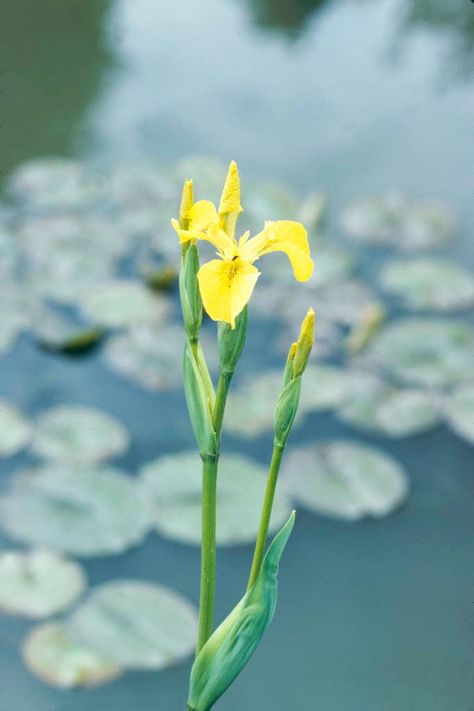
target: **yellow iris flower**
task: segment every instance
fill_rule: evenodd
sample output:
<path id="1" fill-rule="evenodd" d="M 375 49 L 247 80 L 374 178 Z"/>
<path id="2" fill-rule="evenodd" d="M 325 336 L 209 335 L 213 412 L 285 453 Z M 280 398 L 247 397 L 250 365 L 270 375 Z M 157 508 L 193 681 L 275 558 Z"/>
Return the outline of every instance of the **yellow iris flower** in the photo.
<path id="1" fill-rule="evenodd" d="M 193 239 L 209 241 L 217 250 L 218 258 L 205 263 L 198 272 L 199 288 L 205 310 L 213 320 L 227 322 L 234 328 L 236 318 L 249 301 L 260 273 L 254 264 L 261 256 L 273 252 L 282 252 L 288 255 L 296 280 L 307 281 L 313 272 L 313 264 L 310 254 L 307 232 L 302 224 L 294 221 L 266 221 L 263 230 L 251 239 L 248 231 L 237 241 L 235 237 L 235 229 L 238 216 L 242 210 L 240 203 L 240 181 L 236 163 L 231 162 L 218 209 L 211 201 L 201 200 L 190 206 L 187 216 L 187 229 L 183 229 L 177 220 L 171 221 L 183 244 Z"/>

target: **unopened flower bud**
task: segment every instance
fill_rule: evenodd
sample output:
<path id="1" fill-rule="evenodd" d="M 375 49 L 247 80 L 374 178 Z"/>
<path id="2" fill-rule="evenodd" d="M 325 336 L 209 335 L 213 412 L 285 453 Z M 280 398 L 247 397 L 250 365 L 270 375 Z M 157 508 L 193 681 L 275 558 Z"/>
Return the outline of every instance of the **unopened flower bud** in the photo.
<path id="1" fill-rule="evenodd" d="M 186 179 L 183 186 L 182 194 L 179 212 L 179 227 L 182 229 L 188 229 L 189 223 L 189 214 L 191 209 L 193 205 L 193 181 L 189 179 Z"/>
<path id="2" fill-rule="evenodd" d="M 218 345 L 221 369 L 224 373 L 233 374 L 245 343 L 247 331 L 247 326 L 248 314 L 246 306 L 241 313 L 236 318 L 235 326 L 234 330 L 228 322 L 219 322 L 218 331 Z"/>
<path id="3" fill-rule="evenodd" d="M 314 344 L 314 329 L 315 315 L 313 309 L 310 307 L 302 323 L 298 340 L 296 344 L 296 351 L 293 363 L 293 377 L 297 377 L 301 375 L 306 367 Z"/>

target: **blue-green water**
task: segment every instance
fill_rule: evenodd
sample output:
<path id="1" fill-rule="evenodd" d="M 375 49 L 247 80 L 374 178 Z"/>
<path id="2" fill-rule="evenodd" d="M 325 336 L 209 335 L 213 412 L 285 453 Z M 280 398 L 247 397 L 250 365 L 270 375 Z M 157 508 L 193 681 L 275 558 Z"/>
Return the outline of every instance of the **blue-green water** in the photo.
<path id="1" fill-rule="evenodd" d="M 446 198 L 460 214 L 459 254 L 473 263 L 471 232 L 474 219 L 472 168 L 474 95 L 472 91 L 473 4 L 459 1 L 453 13 L 434 2 L 417 2 L 417 12 L 400 0 L 296 3 L 225 0 L 182 1 L 179 5 L 142 0 L 66 4 L 60 0 L 3 0 L 0 12 L 3 51 L 2 170 L 4 174 L 21 161 L 44 154 L 83 156 L 99 161 L 148 155 L 168 161 L 196 152 L 237 159 L 243 174 L 275 177 L 301 188 L 322 187 L 329 191 L 334 212 L 351 197 L 396 186 L 416 195 Z M 413 486 L 412 497 L 399 513 L 380 522 L 349 525 L 302 513 L 282 566 L 278 615 L 254 659 L 219 706 L 223 711 L 305 709 L 341 711 L 473 711 L 474 681 L 472 657 L 473 448 L 441 427 L 431 433 L 399 442 L 368 435 L 360 439 L 382 445 L 406 466 Z M 70 362 L 39 352 L 26 336 L 0 364 L 1 393 L 31 413 L 65 400 L 94 404 L 113 412 L 130 427 L 134 448 L 120 463 L 132 471 L 158 454 L 193 446 L 181 396 L 145 393 L 103 367 L 97 356 Z M 128 674 L 111 686 L 89 692 L 60 693 L 41 684 L 24 669 L 17 650 L 23 624 L 2 617 L 0 654 L 1 708 L 22 711 L 182 710 L 189 669 L 187 664 L 159 674 Z M 152 578 L 197 599 L 199 551 L 151 535 L 145 545 L 120 557 L 86 562 L 92 584 L 120 576 Z M 219 556 L 218 616 L 222 616 L 239 595 L 247 573 L 250 548 L 225 549 Z M 297 434 L 295 442 L 354 433 L 329 416 L 313 416 Z M 249 446 L 249 454 L 266 462 L 271 442 L 264 438 Z M 255 328 L 248 336 L 255 346 L 261 336 Z M 20 460 L 1 465 L 8 475 Z"/>

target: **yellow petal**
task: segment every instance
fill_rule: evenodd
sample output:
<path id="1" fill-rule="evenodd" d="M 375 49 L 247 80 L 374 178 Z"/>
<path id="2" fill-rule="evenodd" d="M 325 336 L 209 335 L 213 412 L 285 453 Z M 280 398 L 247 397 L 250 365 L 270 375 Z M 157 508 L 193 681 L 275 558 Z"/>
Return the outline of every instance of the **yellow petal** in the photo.
<path id="1" fill-rule="evenodd" d="M 240 204 L 240 180 L 237 166 L 234 160 L 229 164 L 229 167 L 223 191 L 221 197 L 218 211 L 220 216 L 230 213 L 239 213 L 243 210 Z"/>
<path id="2" fill-rule="evenodd" d="M 264 230 L 239 248 L 239 253 L 242 258 L 251 262 L 270 252 L 284 252 L 289 258 L 295 277 L 299 281 L 305 281 L 309 279 L 313 271 L 313 264 L 310 254 L 307 232 L 302 224 L 294 221 L 278 221 L 274 222 L 266 222 Z"/>
<path id="3" fill-rule="evenodd" d="M 181 228 L 179 222 L 174 217 L 171 221 L 172 226 L 177 233 L 182 244 L 188 242 L 193 239 L 196 239 L 196 234 L 188 230 Z"/>
<path id="4" fill-rule="evenodd" d="M 214 204 L 212 202 L 204 200 L 200 200 L 193 205 L 189 212 L 189 229 L 200 232 L 206 230 L 214 223 L 218 220 L 218 214 Z"/>
<path id="5" fill-rule="evenodd" d="M 198 272 L 198 279 L 202 299 L 205 310 L 214 321 L 226 321 L 234 328 L 236 318 L 250 300 L 255 284 L 259 276 L 259 271 L 253 266 L 238 258 L 233 260 L 213 260 L 203 265 Z"/>

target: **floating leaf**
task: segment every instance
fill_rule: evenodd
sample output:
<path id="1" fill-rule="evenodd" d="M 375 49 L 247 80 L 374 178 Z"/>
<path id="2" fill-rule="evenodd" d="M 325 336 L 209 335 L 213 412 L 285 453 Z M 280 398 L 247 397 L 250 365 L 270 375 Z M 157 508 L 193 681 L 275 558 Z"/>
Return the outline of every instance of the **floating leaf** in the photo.
<path id="1" fill-rule="evenodd" d="M 68 689 L 76 687 L 92 687 L 107 683 L 118 677 L 121 673 L 121 669 L 85 645 L 74 642 L 62 624 L 53 622 L 41 625 L 34 628 L 25 641 L 22 649 L 24 662 L 30 671 L 46 683 L 52 686 L 64 689 Z"/>
<path id="2" fill-rule="evenodd" d="M 74 639 L 87 645 L 106 658 L 127 669 L 161 669 L 177 663 L 187 657 L 194 649 L 197 636 L 197 615 L 194 606 L 183 596 L 171 589 L 142 580 L 117 580 L 100 586 L 93 590 L 89 597 L 73 614 L 68 623 L 68 628 Z"/>
<path id="3" fill-rule="evenodd" d="M 71 320 L 54 312 L 42 309 L 40 314 L 33 321 L 33 328 L 39 347 L 47 351 L 73 356 L 87 353 L 95 349 L 103 339 L 105 334 L 103 329 L 99 327 L 89 327 L 79 326 Z"/>
<path id="4" fill-rule="evenodd" d="M 11 231 L 8 230 L 0 225 L 0 276 L 3 285 L 7 280 L 14 280 L 16 270 L 19 260 L 19 256 L 17 244 Z"/>
<path id="5" fill-rule="evenodd" d="M 143 161 L 135 163 L 128 163 L 117 166 L 111 171 L 108 181 L 108 191 L 113 202 L 123 206 L 128 206 L 140 209 L 142 205 L 152 206 L 156 209 L 157 204 L 165 200 L 175 199 L 178 188 L 172 178 L 170 179 L 169 172 L 157 163 L 149 161 Z"/>
<path id="6" fill-rule="evenodd" d="M 303 376 L 303 380 L 300 405 L 303 411 L 320 411 L 333 409 L 346 400 L 352 391 L 355 374 L 352 372 L 335 366 L 325 365 L 314 365 L 310 364 L 306 369 Z"/>
<path id="7" fill-rule="evenodd" d="M 43 208 L 71 207 L 78 208 L 98 201 L 104 197 L 104 184 L 100 177 L 93 174 L 87 170 L 83 164 L 69 159 L 57 157 L 49 157 L 29 161 L 21 164 L 9 177 L 7 183 L 7 190 L 9 194 L 19 201 L 24 202 L 31 206 Z"/>
<path id="8" fill-rule="evenodd" d="M 31 436 L 32 430 L 31 423 L 12 405 L 4 400 L 0 400 L 0 456 L 9 456 L 14 454 L 26 446 Z"/>
<path id="9" fill-rule="evenodd" d="M 99 462 L 121 454 L 126 451 L 129 445 L 129 434 L 123 425 L 111 415 L 93 407 L 78 405 L 60 405 L 42 413 L 38 418 L 32 444 L 32 449 L 37 455 L 48 459 L 80 464 Z"/>
<path id="10" fill-rule="evenodd" d="M 410 436 L 434 427 L 440 420 L 439 408 L 435 398 L 432 394 L 417 390 L 406 389 L 402 390 L 383 383 L 376 378 L 367 377 L 360 379 L 355 377 L 351 388 L 338 412 L 341 419 L 358 428 L 370 431 L 376 431 L 394 438 Z"/>
<path id="11" fill-rule="evenodd" d="M 446 398 L 444 412 L 448 423 L 457 434 L 468 441 L 474 444 L 474 384 L 467 384 L 461 386 Z"/>
<path id="12" fill-rule="evenodd" d="M 144 467 L 142 471 L 143 487 L 148 500 L 153 503 L 155 526 L 159 532 L 167 537 L 186 543 L 199 545 L 200 541 L 201 495 L 201 462 L 195 453 L 182 453 L 157 459 Z M 267 469 L 247 458 L 237 455 L 230 455 L 222 459 L 219 468 L 217 499 L 217 541 L 219 545 L 235 545 L 253 541 L 257 533 L 267 475 Z M 277 491 L 272 518 L 272 530 L 278 528 L 289 514 L 290 506 L 288 499 L 282 492 Z"/>
<path id="13" fill-rule="evenodd" d="M 368 357 L 381 368 L 386 369 L 402 381 L 432 387 L 454 384 L 469 379 L 474 374 L 474 331 L 470 326 L 460 321 L 431 318 L 406 318 L 395 322 L 383 329 L 375 338 L 368 350 Z"/>
<path id="14" fill-rule="evenodd" d="M 229 393 L 224 422 L 224 427 L 229 431 L 245 437 L 258 437 L 263 433 L 271 430 L 273 426 L 273 420 L 276 403 L 282 386 L 282 370 L 270 370 L 255 377 L 246 379 L 241 386 Z"/>
<path id="15" fill-rule="evenodd" d="M 474 277 L 468 270 L 453 262 L 437 258 L 420 258 L 411 260 L 395 260 L 387 264 L 383 270 L 380 279 L 381 286 L 402 299 L 405 304 L 412 309 L 448 311 L 466 308 L 474 304 Z"/>
<path id="16" fill-rule="evenodd" d="M 359 199 L 346 208 L 343 218 L 344 226 L 348 233 L 364 242 L 379 244 L 387 243 L 402 249 L 411 250 L 421 250 L 441 245 L 453 236 L 455 224 L 454 217 L 446 207 L 434 201 L 416 201 L 398 192 L 390 192 L 383 195 Z"/>
<path id="17" fill-rule="evenodd" d="M 296 198 L 286 187 L 279 184 L 264 181 L 244 186 L 244 192 L 241 200 L 246 212 L 242 214 L 242 224 L 254 233 L 262 230 L 265 220 L 283 220 L 296 219 L 298 214 L 298 204 Z"/>
<path id="18" fill-rule="evenodd" d="M 0 554 L 0 610 L 11 614 L 24 616 L 30 618 L 40 618 L 49 616 L 68 608 L 84 590 L 86 583 L 85 574 L 81 566 L 76 563 L 65 559 L 52 552 L 44 550 L 35 550 L 28 553 L 13 551 L 5 551 Z"/>
<path id="19" fill-rule="evenodd" d="M 400 465 L 393 459 L 379 449 L 354 442 L 341 440 L 293 449 L 285 459 L 283 470 L 288 479 L 288 489 L 302 506 L 323 514 L 345 520 L 352 521 L 368 516 L 379 518 L 388 514 L 401 504 L 408 492 L 408 483 L 406 475 Z"/>
<path id="20" fill-rule="evenodd" d="M 150 527 L 150 514 L 148 506 L 141 492 L 133 480 L 116 469 L 108 468 L 76 468 L 58 464 L 20 473 L 13 478 L 10 490 L 0 499 L 0 524 L 11 537 L 24 543 L 39 545 L 81 556 L 89 556 L 119 553 L 141 542 Z"/>
<path id="21" fill-rule="evenodd" d="M 117 280 L 97 287 L 89 292 L 82 302 L 82 310 L 90 320 L 103 326 L 116 327 L 141 324 L 152 322 L 156 324 L 166 319 L 169 314 L 169 302 L 166 297 L 157 295 L 138 282 L 127 280 Z"/>

